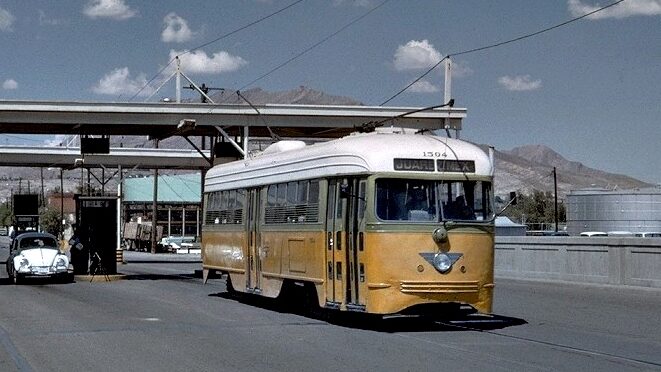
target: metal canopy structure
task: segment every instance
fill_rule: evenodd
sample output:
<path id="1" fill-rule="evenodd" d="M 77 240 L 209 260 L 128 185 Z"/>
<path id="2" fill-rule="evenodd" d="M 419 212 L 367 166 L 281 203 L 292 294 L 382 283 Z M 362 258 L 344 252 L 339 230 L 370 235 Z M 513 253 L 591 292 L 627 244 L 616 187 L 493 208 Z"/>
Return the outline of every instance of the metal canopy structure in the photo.
<path id="1" fill-rule="evenodd" d="M 129 148 L 111 148 L 109 154 L 80 154 L 80 148 L 74 147 L 61 147 L 5 146 L 0 148 L 0 165 L 5 166 L 72 168 L 119 168 L 117 167 L 140 169 L 202 169 L 209 168 L 210 164 L 201 154 L 194 150 Z M 205 154 L 209 157 L 209 150 Z"/>
<path id="2" fill-rule="evenodd" d="M 408 107 L 296 105 L 271 104 L 254 106 L 244 105 L 186 103 L 122 103 L 19 101 L 0 101 L 0 133 L 92 135 L 147 135 L 154 138 L 160 138 L 172 134 L 176 135 L 177 127 L 183 120 L 194 121 L 195 126 L 186 132 L 186 136 L 218 136 L 217 127 L 221 127 L 229 136 L 244 136 L 247 128 L 251 137 L 270 137 L 269 127 L 279 137 L 320 138 L 335 138 L 343 136 L 369 123 L 379 122 L 385 126 L 389 125 L 429 130 L 448 129 L 459 131 L 467 110 L 463 108 L 444 107 L 407 114 L 420 109 Z"/>

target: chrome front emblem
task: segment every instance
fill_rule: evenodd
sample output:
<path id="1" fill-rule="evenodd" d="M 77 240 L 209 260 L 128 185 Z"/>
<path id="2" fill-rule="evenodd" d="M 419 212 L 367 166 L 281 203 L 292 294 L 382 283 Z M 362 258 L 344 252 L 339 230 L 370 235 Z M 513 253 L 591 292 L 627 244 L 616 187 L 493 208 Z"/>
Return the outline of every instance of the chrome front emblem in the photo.
<path id="1" fill-rule="evenodd" d="M 462 253 L 444 253 L 441 252 L 437 253 L 419 253 L 421 257 L 422 257 L 429 263 L 439 272 L 443 274 L 449 272 L 452 267 L 463 255 Z"/>

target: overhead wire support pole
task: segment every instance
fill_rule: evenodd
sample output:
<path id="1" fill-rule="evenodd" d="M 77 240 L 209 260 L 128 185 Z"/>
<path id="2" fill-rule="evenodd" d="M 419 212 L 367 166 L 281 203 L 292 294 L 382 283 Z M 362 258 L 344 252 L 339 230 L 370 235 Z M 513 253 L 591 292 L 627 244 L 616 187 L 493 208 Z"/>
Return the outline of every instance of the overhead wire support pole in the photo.
<path id="1" fill-rule="evenodd" d="M 177 103 L 181 103 L 181 67 L 180 69 L 181 62 L 178 56 L 174 58 L 176 58 L 176 101 Z"/>
<path id="2" fill-rule="evenodd" d="M 199 92 L 209 103 L 213 104 L 217 103 L 211 99 L 201 88 L 194 83 L 192 79 L 188 78 L 184 73 L 180 71 L 179 74 L 185 78 L 197 92 Z"/>
<path id="3" fill-rule="evenodd" d="M 205 83 L 202 83 L 202 85 L 198 87 L 201 91 L 208 95 L 209 91 L 214 90 L 215 90 L 223 92 L 226 90 L 223 88 L 208 87 Z M 208 103 L 207 98 L 204 97 L 206 96 L 201 95 L 201 103 Z M 185 89 L 190 89 L 195 90 L 195 88 L 192 84 L 188 87 L 182 87 Z"/>
<path id="4" fill-rule="evenodd" d="M 450 56 L 447 56 L 447 59 L 445 61 L 444 86 L 444 102 L 449 102 L 452 98 L 451 86 L 452 78 L 452 62 Z M 449 133 L 450 123 L 450 118 L 445 118 L 444 122 L 444 126 L 448 137 L 451 137 Z M 455 138 L 459 140 L 460 134 L 460 129 L 455 128 Z"/>
<path id="5" fill-rule="evenodd" d="M 171 80 L 177 73 L 178 72 L 175 72 L 172 74 L 159 85 L 154 91 L 154 92 L 145 99 L 144 102 L 148 102 L 155 94 L 159 92 L 161 88 Z"/>
<path id="6" fill-rule="evenodd" d="M 243 140 L 242 138 L 243 144 L 243 151 L 244 159 L 248 157 L 247 156 L 249 152 L 248 148 L 249 134 L 249 128 L 248 126 L 244 126 L 243 129 Z"/>

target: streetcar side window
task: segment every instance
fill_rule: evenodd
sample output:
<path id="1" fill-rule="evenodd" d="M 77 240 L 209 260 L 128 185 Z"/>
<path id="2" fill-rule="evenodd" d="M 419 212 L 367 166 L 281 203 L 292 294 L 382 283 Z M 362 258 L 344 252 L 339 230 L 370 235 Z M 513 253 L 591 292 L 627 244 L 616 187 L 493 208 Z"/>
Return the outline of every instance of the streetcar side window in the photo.
<path id="1" fill-rule="evenodd" d="M 491 187 L 490 183 L 477 181 L 452 181 L 450 182 L 442 182 L 439 186 L 442 204 L 444 219 L 455 220 L 490 220 L 493 216 L 493 211 L 491 197 Z"/>
<path id="2" fill-rule="evenodd" d="M 319 222 L 319 180 L 306 180 L 301 181 L 282 183 L 275 185 L 270 185 L 267 190 L 267 201 L 264 213 L 266 224 L 314 223 Z"/>
<path id="3" fill-rule="evenodd" d="M 207 193 L 206 198 L 207 205 L 204 223 L 208 225 L 223 224 L 239 224 L 243 223 L 243 210 L 245 203 L 245 190 L 226 190 Z"/>

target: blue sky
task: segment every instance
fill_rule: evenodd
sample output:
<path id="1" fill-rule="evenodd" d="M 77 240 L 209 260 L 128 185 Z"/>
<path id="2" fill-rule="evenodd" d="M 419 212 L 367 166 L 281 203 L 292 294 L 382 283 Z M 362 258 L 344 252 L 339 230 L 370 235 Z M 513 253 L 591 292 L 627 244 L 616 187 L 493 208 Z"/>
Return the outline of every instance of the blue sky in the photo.
<path id="1" fill-rule="evenodd" d="M 503 150 L 526 144 L 546 144 L 567 158 L 601 170 L 625 174 L 653 183 L 661 182 L 661 0 L 627 0 L 607 10 L 535 37 L 488 50 L 454 57 L 452 92 L 457 106 L 468 108 L 462 138 L 491 145 Z M 84 0 L 78 1 L 14 0 L 0 2 L 0 48 L 3 58 L 0 73 L 0 100 L 49 100 L 126 101 L 135 96 L 136 90 L 165 67 L 174 55 L 208 42 L 289 5 L 295 0 L 157 1 L 117 0 Z M 549 27 L 613 2 L 601 0 L 444 1 L 438 0 L 390 0 L 356 23 L 289 64 L 247 88 L 259 87 L 271 91 L 292 89 L 302 85 L 336 95 L 350 96 L 368 105 L 378 105 L 415 79 L 443 56 L 503 41 Z M 238 89 L 381 4 L 384 0 L 304 0 L 275 16 L 185 56 L 183 69 L 197 82 L 216 87 Z M 439 68 L 387 105 L 423 107 L 442 102 L 443 68 Z M 30 143 L 29 137 L 0 135 L 2 143 Z M 174 87 L 167 86 L 154 97 L 174 96 Z M 153 90 L 150 86 L 133 98 L 138 102 Z"/>

